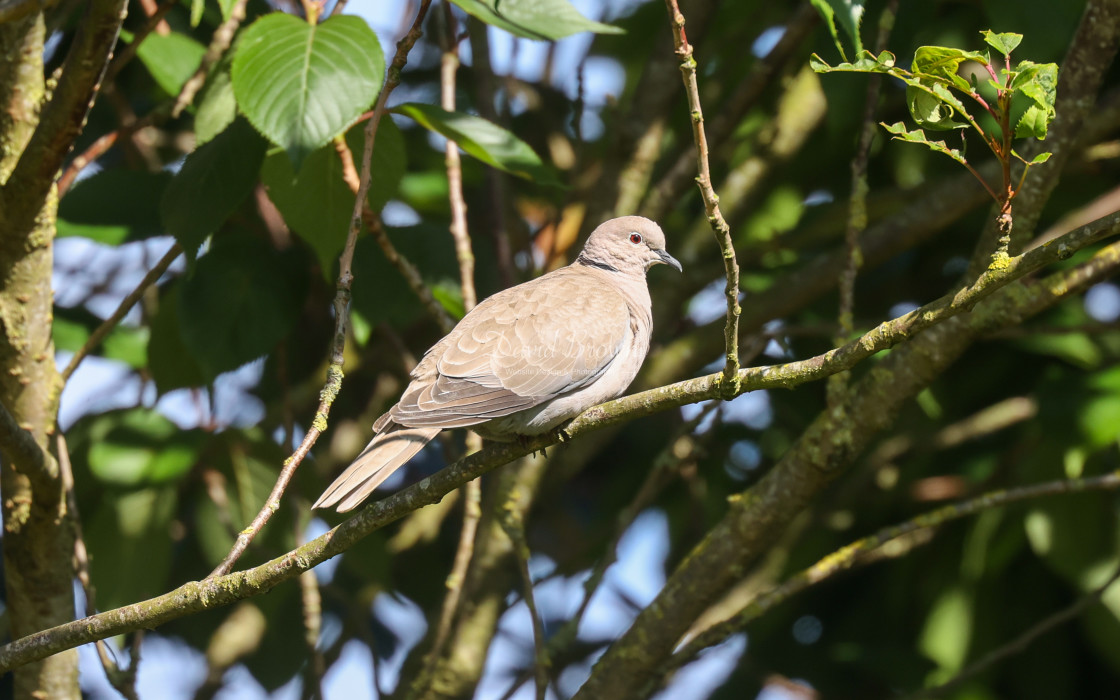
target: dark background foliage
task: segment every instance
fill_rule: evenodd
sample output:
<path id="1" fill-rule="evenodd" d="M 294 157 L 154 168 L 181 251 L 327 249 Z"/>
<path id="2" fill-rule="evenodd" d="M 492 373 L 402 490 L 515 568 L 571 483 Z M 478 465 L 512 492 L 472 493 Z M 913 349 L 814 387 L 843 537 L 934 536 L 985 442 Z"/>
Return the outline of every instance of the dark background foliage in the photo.
<path id="1" fill-rule="evenodd" d="M 62 366 L 176 237 L 194 260 L 179 260 L 83 366 L 62 395 L 62 411 L 98 609 L 111 609 L 207 576 L 262 504 L 290 447 L 309 426 L 325 379 L 337 261 L 353 201 L 333 145 L 298 154 L 300 170 L 245 119 L 221 124 L 234 106 L 225 59 L 184 114 L 120 140 L 59 201 L 53 336 Z M 555 45 L 517 40 L 436 2 L 390 104 L 439 102 L 440 35 L 449 16 L 467 33 L 456 88 L 458 111 L 488 117 L 531 146 L 543 161 L 527 180 L 464 157 L 462 173 L 480 297 L 571 261 L 589 229 L 613 215 L 643 213 L 659 219 L 685 274 L 656 269 L 649 275 L 656 317 L 653 349 L 634 390 L 661 385 L 718 369 L 722 344 L 722 265 L 692 179 L 692 136 L 664 5 L 658 2 L 585 2 L 583 13 L 625 30 L 624 34 L 578 34 Z M 778 605 L 702 663 L 706 684 L 670 677 L 665 697 L 751 698 L 795 678 L 827 697 L 878 698 L 938 684 L 1103 583 L 1119 564 L 1117 499 L 1102 491 L 998 508 L 891 543 L 877 561 Z M 903 409 L 843 476 L 818 495 L 700 623 L 710 623 L 848 542 L 952 500 L 1043 481 L 1101 474 L 1120 468 L 1120 288 L 1107 282 L 981 339 Z M 863 113 L 867 76 L 813 74 L 807 57 L 837 55 L 830 36 L 809 7 L 795 2 L 684 2 L 712 144 L 712 172 L 742 267 L 744 364 L 771 364 L 818 355 L 833 347 L 851 163 Z M 826 406 L 825 383 L 745 395 L 692 425 L 696 411 L 662 412 L 590 435 L 485 476 L 483 512 L 498 512 L 515 485 L 533 500 L 525 521 L 548 634 L 557 632 L 580 604 L 582 580 L 609 551 L 620 519 L 655 466 L 666 470 L 625 537 L 665 554 L 647 584 L 672 571 L 727 510 L 728 500 L 765 475 Z M 366 538 L 320 579 L 325 667 L 356 674 L 374 658 L 385 691 L 416 678 L 438 618 L 462 522 L 461 499 L 449 498 Z M 879 130 L 869 160 L 869 227 L 853 308 L 857 332 L 939 297 L 956 285 L 993 210 L 982 188 L 950 160 L 913 145 L 891 142 Z M 371 236 L 362 233 L 355 254 L 351 338 L 346 347 L 345 378 L 325 435 L 300 469 L 279 511 L 237 567 L 278 557 L 341 516 L 308 512 L 308 504 L 367 441 L 371 422 L 396 399 L 414 360 L 442 335 L 439 326 Z M 295 689 L 313 676 L 299 585 L 289 581 L 262 598 L 177 620 L 154 633 L 183 644 L 151 647 L 157 659 L 206 657 L 210 676 L 199 692 Z M 377 134 L 370 199 L 396 249 L 411 261 L 449 315 L 463 314 L 442 143 L 406 116 L 384 119 Z M 954 691 L 958 698 L 1115 697 L 1120 691 L 1120 592 L 1112 593 Z M 1022 32 L 1021 58 L 1061 64 L 1086 3 L 1039 0 L 902 3 L 888 46 L 905 66 L 921 44 L 981 49 L 980 30 Z M 104 86 L 74 153 L 175 96 L 224 15 L 212 1 L 193 27 L 188 3 L 166 12 L 168 33 L 148 36 L 138 55 Z M 1116 72 L 1110 69 L 1099 101 L 1033 234 L 1058 233 L 1117 209 Z M 471 607 L 489 601 L 506 613 L 499 631 L 464 612 L 460 626 L 478 625 L 475 640 L 453 635 L 447 652 L 490 648 L 502 664 L 532 668 L 532 634 L 509 544 L 487 514 L 475 545 L 478 576 L 463 589 Z M 635 556 L 626 555 L 605 582 L 589 615 L 628 621 L 650 600 L 632 586 L 646 574 Z M 553 660 L 554 692 L 572 694 L 610 638 L 586 632 Z M 65 1 L 48 14 L 47 74 L 61 62 L 85 10 Z M 464 449 L 457 434 L 416 459 L 397 487 L 436 471 Z M 385 59 L 416 12 L 413 2 L 376 12 Z M 875 120 L 890 123 L 908 118 L 903 88 L 886 80 Z M 532 676 L 489 669 L 478 697 L 496 697 L 520 677 L 522 698 L 531 696 Z M 482 669 L 447 661 L 441 672 L 460 676 L 459 693 L 472 694 Z M 870 46 L 884 2 L 868 2 L 862 35 Z M 83 686 L 103 689 L 95 661 L 83 664 Z M 131 2 L 125 30 L 139 32 L 147 15 Z M 361 155 L 362 121 L 345 133 L 354 155 Z M 275 8 L 252 0 L 243 27 Z M 877 355 L 853 370 L 853 383 L 881 365 Z M 386 613 L 386 601 L 407 599 L 407 615 Z M 430 635 L 417 647 L 412 633 L 423 617 Z M 969 159 L 984 165 L 983 144 L 970 142 Z M 764 53 L 781 31 L 797 40 Z M 374 10 L 355 0 L 346 11 L 364 16 Z M 621 76 L 608 95 L 593 84 Z M 1085 261 L 1086 251 L 1053 269 Z"/>

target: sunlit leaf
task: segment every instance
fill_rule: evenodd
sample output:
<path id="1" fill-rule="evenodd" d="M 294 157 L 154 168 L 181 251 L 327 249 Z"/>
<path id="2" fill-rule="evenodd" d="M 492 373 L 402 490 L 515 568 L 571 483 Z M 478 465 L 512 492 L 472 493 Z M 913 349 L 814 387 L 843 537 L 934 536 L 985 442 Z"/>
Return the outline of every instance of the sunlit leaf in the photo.
<path id="1" fill-rule="evenodd" d="M 862 0 L 811 0 L 811 3 L 825 21 L 835 44 L 841 56 L 846 59 L 846 54 L 837 29 L 838 23 L 854 46 L 853 54 L 857 55 L 864 50 L 860 35 L 860 27 L 864 10 L 864 4 Z"/>
<path id="2" fill-rule="evenodd" d="M 814 71 L 823 73 L 834 72 L 851 72 L 888 73 L 895 67 L 896 61 L 895 55 L 888 51 L 881 52 L 878 56 L 866 51 L 858 53 L 854 62 L 843 62 L 833 66 L 824 61 L 816 54 L 812 54 L 810 58 L 810 66 Z"/>
<path id="3" fill-rule="evenodd" d="M 1012 79 L 1010 87 L 1021 92 L 1034 101 L 1035 105 L 1052 115 L 1055 107 L 1058 72 L 1057 65 L 1053 63 L 1039 64 L 1028 61 L 1022 61 L 1016 68 L 1016 76 Z"/>
<path id="4" fill-rule="evenodd" d="M 90 446 L 88 455 L 89 467 L 94 476 L 104 483 L 126 486 L 161 483 L 179 478 L 189 470 L 196 457 L 196 434 L 182 431 L 172 422 L 154 410 L 144 409 L 133 409 L 126 411 L 112 412 L 98 417 L 89 429 Z"/>
<path id="5" fill-rule="evenodd" d="M 903 122 L 896 122 L 895 124 L 889 125 L 881 123 L 884 128 L 893 135 L 895 139 L 924 145 L 936 152 L 946 155 L 965 165 L 966 161 L 958 149 L 949 149 L 944 141 L 930 141 L 921 129 L 908 130 Z"/>
<path id="6" fill-rule="evenodd" d="M 606 34 L 624 33 L 622 29 L 585 18 L 568 0 L 500 0 L 451 0 L 469 14 L 486 23 L 525 38 L 544 40 L 554 40 L 584 31 Z"/>
<path id="7" fill-rule="evenodd" d="M 329 278 L 333 277 L 334 264 L 345 243 L 353 210 L 354 195 L 343 179 L 341 161 L 333 145 L 328 145 L 308 155 L 297 177 L 285 155 L 278 151 L 267 156 L 261 171 L 261 178 L 271 199 L 284 217 L 286 223 L 315 250 L 324 274 Z M 371 182 L 368 199 L 373 210 L 379 212 L 386 202 L 396 194 L 406 166 L 404 141 L 399 129 L 391 119 L 386 118 L 379 124 L 371 164 Z M 347 134 L 347 142 L 359 168 L 364 144 L 364 125 L 355 125 Z"/>
<path id="8" fill-rule="evenodd" d="M 227 56 L 214 68 L 207 82 L 202 89 L 198 98 L 194 124 L 196 139 L 196 148 L 208 142 L 232 123 L 237 115 L 237 107 L 230 76 L 230 60 Z"/>
<path id="9" fill-rule="evenodd" d="M 994 48 L 1006 57 L 1019 45 L 1023 38 L 1023 34 L 1011 33 L 995 33 L 990 30 L 981 30 L 981 34 L 988 45 Z"/>
<path id="10" fill-rule="evenodd" d="M 151 32 L 142 41 L 137 51 L 137 56 L 148 69 L 156 83 L 169 95 L 177 95 L 186 81 L 197 69 L 205 52 L 205 47 L 194 39 L 180 32 L 174 32 L 164 35 L 157 32 Z"/>
<path id="11" fill-rule="evenodd" d="M 967 61 L 973 61 L 983 64 L 987 64 L 987 58 L 984 54 L 977 52 L 969 52 L 954 48 L 938 46 L 922 46 L 916 50 L 911 69 L 913 73 L 942 79 L 965 91 L 971 90 L 967 80 L 958 74 L 961 64 Z"/>
<path id="12" fill-rule="evenodd" d="M 426 128 L 456 142 L 466 153 L 491 166 L 539 184 L 560 185 L 552 168 L 545 165 L 530 146 L 505 129 L 479 117 L 445 110 L 436 106 L 422 103 L 406 103 L 397 106 L 392 111 L 410 117 Z"/>
<path id="13" fill-rule="evenodd" d="M 258 19 L 242 34 L 232 65 L 232 82 L 238 105 L 254 126 L 273 142 L 285 149 L 297 170 L 305 157 L 343 131 L 371 106 L 379 93 L 385 70 L 383 53 L 376 36 L 365 21 L 359 17 L 339 15 L 313 26 L 293 15 L 274 13 Z"/>
<path id="14" fill-rule="evenodd" d="M 1024 113 L 1017 123 L 1015 129 L 1015 138 L 1024 138 L 1033 137 L 1040 140 L 1046 137 L 1051 116 L 1044 110 L 1036 105 L 1031 105 Z"/>

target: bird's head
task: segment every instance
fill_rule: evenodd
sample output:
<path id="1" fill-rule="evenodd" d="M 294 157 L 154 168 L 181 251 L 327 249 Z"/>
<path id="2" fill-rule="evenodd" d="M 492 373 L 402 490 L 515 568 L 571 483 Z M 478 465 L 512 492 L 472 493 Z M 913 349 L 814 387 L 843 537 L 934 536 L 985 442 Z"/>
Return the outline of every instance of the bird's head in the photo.
<path id="1" fill-rule="evenodd" d="M 606 221 L 592 232 L 577 262 L 587 265 L 615 271 L 643 272 L 656 264 L 667 264 L 681 271 L 681 263 L 667 252 L 665 236 L 658 223 L 640 216 L 625 216 Z"/>

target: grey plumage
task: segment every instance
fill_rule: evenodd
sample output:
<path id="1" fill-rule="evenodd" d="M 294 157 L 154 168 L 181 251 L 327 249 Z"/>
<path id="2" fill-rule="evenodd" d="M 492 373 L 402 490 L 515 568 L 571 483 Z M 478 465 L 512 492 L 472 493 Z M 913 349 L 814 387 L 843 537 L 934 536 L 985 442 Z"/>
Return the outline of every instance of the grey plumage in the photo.
<path id="1" fill-rule="evenodd" d="M 680 269 L 680 263 L 665 251 L 665 237 L 656 222 L 630 215 L 605 222 L 593 231 L 580 255 L 573 264 L 489 297 L 467 314 L 452 331 L 428 351 L 411 374 L 412 380 L 398 403 L 374 423 L 375 438 L 314 504 L 314 508 L 336 506 L 340 513 L 356 507 L 395 470 L 404 464 L 443 428 L 471 427 L 487 439 L 508 441 L 518 436 L 544 433 L 594 405 L 621 395 L 633 380 L 648 351 L 652 323 L 650 299 L 644 273 L 654 264 L 665 263 Z"/>

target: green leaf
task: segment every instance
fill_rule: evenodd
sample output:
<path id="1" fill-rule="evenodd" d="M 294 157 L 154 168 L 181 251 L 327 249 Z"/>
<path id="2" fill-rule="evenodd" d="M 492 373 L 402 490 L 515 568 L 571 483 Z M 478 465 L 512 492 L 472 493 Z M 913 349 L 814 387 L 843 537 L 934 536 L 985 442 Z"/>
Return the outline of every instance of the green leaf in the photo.
<path id="1" fill-rule="evenodd" d="M 233 90 L 230 73 L 231 60 L 227 54 L 211 73 L 208 80 L 202 89 L 198 100 L 194 123 L 197 148 L 211 140 L 229 126 L 237 116 L 237 105 Z"/>
<path id="2" fill-rule="evenodd" d="M 266 142 L 243 120 L 238 120 L 212 140 L 190 154 L 165 191 L 159 207 L 166 228 L 183 247 L 189 260 L 193 261 L 200 246 L 210 234 L 214 233 L 252 190 L 266 149 Z"/>
<path id="3" fill-rule="evenodd" d="M 197 362 L 208 380 L 268 353 L 288 332 L 299 315 L 308 284 L 304 269 L 299 265 L 297 252 L 278 253 L 262 240 L 247 234 L 235 233 L 216 237 L 210 251 L 199 259 L 192 275 L 185 279 L 178 290 L 180 328 L 184 344 Z"/>
<path id="4" fill-rule="evenodd" d="M 829 65 L 816 54 L 812 54 L 810 58 L 810 67 L 818 73 L 842 72 L 891 73 L 896 64 L 896 58 L 890 51 L 884 51 L 876 56 L 865 50 L 856 55 L 856 62 L 843 62 L 833 66 Z"/>
<path id="5" fill-rule="evenodd" d="M 1023 38 L 1023 34 L 1011 33 L 995 33 L 990 30 L 981 30 L 981 34 L 988 45 L 994 48 L 1006 57 L 1019 45 Z"/>
<path id="6" fill-rule="evenodd" d="M 469 14 L 486 23 L 525 38 L 541 40 L 555 40 L 581 32 L 587 31 L 604 34 L 622 34 L 625 30 L 585 18 L 568 0 L 500 0 L 450 0 Z"/>
<path id="7" fill-rule="evenodd" d="M 1041 140 L 1045 138 L 1047 133 L 1048 127 L 1051 117 L 1045 110 L 1035 105 L 1031 105 L 1024 113 L 1016 125 L 1015 130 L 1015 138 L 1024 138 L 1033 137 Z"/>
<path id="8" fill-rule="evenodd" d="M 1040 108 L 1053 116 L 1056 100 L 1056 91 L 1058 75 L 1057 65 L 1053 63 L 1039 64 L 1028 61 L 1021 61 L 1016 68 L 1015 75 L 1011 82 L 1010 88 L 1019 91 L 1032 100 Z"/>
<path id="9" fill-rule="evenodd" d="M 909 131 L 901 121 L 891 125 L 880 123 L 896 139 L 924 145 L 934 151 L 945 155 L 962 164 L 966 164 L 966 161 L 958 149 L 951 149 L 947 147 L 944 141 L 931 141 L 926 138 L 924 132 L 920 129 Z"/>
<path id="10" fill-rule="evenodd" d="M 959 49 L 937 46 L 922 46 L 917 49 L 912 64 L 911 71 L 919 77 L 928 77 L 942 80 L 966 92 L 971 91 L 971 86 L 967 80 L 958 74 L 961 64 L 966 61 L 974 61 L 987 65 L 987 58 L 984 54 L 977 52 L 967 52 Z"/>
<path id="11" fill-rule="evenodd" d="M 329 279 L 333 278 L 334 263 L 345 243 L 353 210 L 354 195 L 343 179 L 340 157 L 331 144 L 308 155 L 297 177 L 290 162 L 280 151 L 269 154 L 261 170 L 261 177 L 270 197 L 290 227 L 314 249 L 324 275 Z M 386 118 L 379 123 L 371 164 L 371 184 L 368 197 L 372 210 L 380 211 L 388 200 L 396 195 L 406 164 L 404 138 L 392 119 Z M 360 161 L 364 146 L 364 125 L 355 125 L 347 134 L 347 142 L 356 161 Z"/>
<path id="12" fill-rule="evenodd" d="M 846 54 L 837 29 L 837 23 L 848 36 L 854 47 L 853 53 L 857 55 L 863 51 L 863 47 L 859 31 L 864 9 L 862 0 L 810 0 L 812 4 L 825 21 L 835 44 L 841 56 L 846 60 Z"/>
<path id="13" fill-rule="evenodd" d="M 1030 162 L 1032 165 L 1044 163 L 1048 161 L 1053 154 L 1050 152 L 1042 152 L 1035 156 Z"/>
<path id="14" fill-rule="evenodd" d="M 120 361 L 135 369 L 145 368 L 147 364 L 147 347 L 149 340 L 149 329 L 145 327 L 118 326 L 104 339 L 100 353 L 104 358 Z"/>
<path id="15" fill-rule="evenodd" d="M 156 32 L 151 32 L 144 38 L 137 51 L 137 56 L 144 64 L 158 85 L 169 95 L 177 95 L 186 81 L 197 69 L 205 52 L 205 47 L 187 35 L 178 32 L 162 35 Z"/>
<path id="16" fill-rule="evenodd" d="M 177 546 L 172 536 L 171 527 L 178 501 L 177 490 L 173 485 L 126 492 L 110 491 L 97 501 L 85 531 L 91 563 L 90 572 L 96 590 L 99 608 L 110 609 L 151 597 L 168 588 L 173 549 Z"/>
<path id="17" fill-rule="evenodd" d="M 260 18 L 245 31 L 238 44 L 232 67 L 232 82 L 238 105 L 253 125 L 272 141 L 286 150 L 297 170 L 306 156 L 343 131 L 371 106 L 380 91 L 385 69 L 383 53 L 376 36 L 363 19 L 353 16 L 334 16 L 314 26 L 292 15 L 273 13 Z"/>
<path id="18" fill-rule="evenodd" d="M 955 586 L 942 591 L 928 616 L 918 644 L 924 654 L 939 665 L 944 672 L 953 673 L 959 669 L 967 657 L 973 624 L 973 596 L 960 586 Z"/>
<path id="19" fill-rule="evenodd" d="M 111 412 L 98 417 L 89 428 L 90 446 L 88 456 L 90 471 L 102 483 L 133 487 L 143 484 L 156 484 L 178 479 L 187 473 L 195 461 L 197 448 L 197 437 L 195 433 L 181 431 L 175 424 L 154 410 L 144 409 L 133 409 L 121 412 Z"/>
<path id="20" fill-rule="evenodd" d="M 155 173 L 111 168 L 81 180 L 72 186 L 59 203 L 57 233 L 59 237 L 80 236 L 109 245 L 117 245 L 129 240 L 137 240 L 165 233 L 159 214 L 159 202 L 172 176 L 166 172 Z"/>
<path id="21" fill-rule="evenodd" d="M 147 347 L 148 367 L 160 395 L 181 388 L 203 386 L 206 382 L 206 376 L 184 343 L 181 330 L 177 289 L 184 282 L 180 279 L 170 283 L 170 287 L 161 298 L 158 310 L 150 322 L 150 334 Z"/>
<path id="22" fill-rule="evenodd" d="M 205 0 L 191 0 L 190 25 L 193 28 L 197 27 L 201 21 L 205 5 Z"/>
<path id="23" fill-rule="evenodd" d="M 965 123 L 954 120 L 955 111 L 952 107 L 925 90 L 912 86 L 907 86 L 906 91 L 907 106 L 914 121 L 921 127 L 939 130 L 949 130 L 968 127 Z"/>
<path id="24" fill-rule="evenodd" d="M 530 146 L 506 130 L 482 118 L 455 112 L 449 112 L 437 106 L 419 103 L 406 103 L 397 106 L 391 111 L 410 117 L 426 128 L 456 142 L 466 153 L 491 166 L 516 176 L 541 184 L 562 186 L 552 169 L 544 164 Z"/>
<path id="25" fill-rule="evenodd" d="M 56 315 L 52 320 L 52 340 L 56 350 L 75 352 L 83 346 L 90 334 L 89 329 L 82 323 Z"/>

